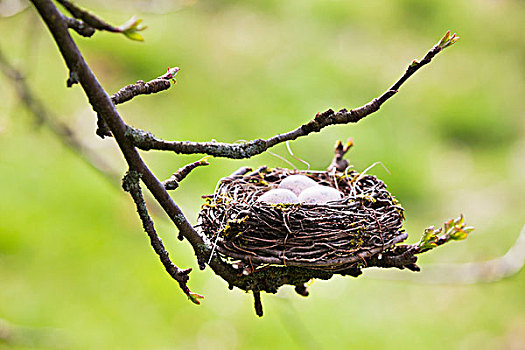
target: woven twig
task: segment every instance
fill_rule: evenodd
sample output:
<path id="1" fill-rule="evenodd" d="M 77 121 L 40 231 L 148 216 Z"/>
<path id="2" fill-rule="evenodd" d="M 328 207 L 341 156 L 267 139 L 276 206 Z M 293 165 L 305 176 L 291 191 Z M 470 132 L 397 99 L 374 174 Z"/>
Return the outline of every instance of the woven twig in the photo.
<path id="1" fill-rule="evenodd" d="M 293 266 L 331 271 L 335 273 L 351 268 L 368 257 L 381 253 L 407 238 L 407 234 L 401 229 L 403 217 L 403 209 L 386 189 L 386 185 L 382 181 L 371 175 L 362 175 L 357 172 L 337 173 L 302 171 L 277 168 L 269 170 L 261 167 L 261 171 L 232 176 L 222 179 L 215 193 L 207 197 L 199 216 L 199 227 L 215 246 L 215 251 L 228 261 L 237 260 L 250 264 L 252 271 L 263 265 Z M 278 186 L 282 179 L 293 174 L 300 174 L 308 176 L 320 184 L 337 188 L 344 194 L 343 199 L 322 205 L 308 204 L 286 204 L 272 205 L 256 201 L 260 196 L 267 191 Z"/>

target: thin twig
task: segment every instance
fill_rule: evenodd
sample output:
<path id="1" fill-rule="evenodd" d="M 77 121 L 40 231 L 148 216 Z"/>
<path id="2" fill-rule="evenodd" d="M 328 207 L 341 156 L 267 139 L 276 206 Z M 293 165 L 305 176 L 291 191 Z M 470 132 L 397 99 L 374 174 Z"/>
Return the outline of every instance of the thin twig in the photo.
<path id="1" fill-rule="evenodd" d="M 283 142 L 290 141 L 319 131 L 328 126 L 340 124 L 356 123 L 367 116 L 379 110 L 380 106 L 397 93 L 399 89 L 406 80 L 422 67 L 431 62 L 434 56 L 459 39 L 448 32 L 442 40 L 431 49 L 427 53 L 421 61 L 414 60 L 405 71 L 401 78 L 379 97 L 360 107 L 352 110 L 342 109 L 336 112 L 331 109 L 316 114 L 314 119 L 287 133 L 279 134 L 268 139 L 257 139 L 241 143 L 235 143 L 231 144 L 213 141 L 209 142 L 168 141 L 157 138 L 151 133 L 136 129 L 129 133 L 135 145 L 142 150 L 157 150 L 172 151 L 179 154 L 206 154 L 211 156 L 238 159 L 248 158 L 264 152 L 268 149 Z"/>
<path id="2" fill-rule="evenodd" d="M 120 32 L 119 28 L 109 24 L 103 20 L 87 11 L 79 7 L 73 3 L 69 1 L 65 0 L 55 0 L 59 3 L 66 8 L 69 13 L 74 17 L 84 22 L 91 27 L 98 30 L 102 30 L 112 32 Z"/>
<path id="3" fill-rule="evenodd" d="M 170 88 L 171 86 L 170 80 L 176 83 L 175 77 L 178 71 L 180 70 L 179 67 L 169 68 L 166 73 L 148 82 L 145 82 L 141 80 L 137 81 L 137 83 L 128 85 L 122 88 L 110 97 L 114 105 L 121 104 L 130 100 L 136 96 L 144 94 L 144 95 L 161 92 Z M 97 116 L 97 127 L 96 134 L 102 138 L 111 137 L 111 133 L 108 127 L 100 116 Z"/>
<path id="4" fill-rule="evenodd" d="M 178 206 L 169 195 L 163 185 L 145 164 L 137 150 L 127 136 L 128 127 L 117 112 L 109 96 L 98 81 L 83 57 L 68 31 L 68 28 L 63 16 L 58 10 L 51 0 L 30 0 L 33 4 L 49 29 L 70 71 L 74 71 L 93 109 L 101 116 L 113 135 L 129 167 L 141 174 L 141 179 L 159 204 L 178 229 L 180 234 L 191 244 L 196 256 L 200 268 L 204 270 L 211 247 L 207 245 L 206 240 L 188 221 Z M 216 274 L 220 276 L 231 285 L 246 289 L 253 283 L 253 277 L 238 276 L 236 270 L 218 258 L 213 258 L 209 265 Z M 293 275 L 294 270 L 286 271 L 290 280 L 298 279 Z"/>
<path id="5" fill-rule="evenodd" d="M 376 271 L 368 271 L 367 277 L 384 280 L 400 280 L 420 283 L 437 284 L 457 284 L 461 285 L 468 284 L 496 282 L 515 275 L 522 270 L 525 263 L 525 226 L 523 226 L 519 235 L 515 242 L 504 255 L 497 258 L 481 262 L 438 264 L 426 264 L 424 272 L 418 275 L 398 273 L 395 271 L 388 273 L 376 273 Z"/>
<path id="6" fill-rule="evenodd" d="M 352 138 L 349 138 L 344 145 L 340 139 L 336 143 L 334 151 L 334 157 L 331 163 L 327 169 L 328 172 L 335 171 L 343 172 L 349 167 L 349 163 L 344 157 L 354 144 Z"/>
<path id="7" fill-rule="evenodd" d="M 142 20 L 132 17 L 129 21 L 118 27 L 111 25 L 105 21 L 67 0 L 57 0 L 57 2 L 64 6 L 69 13 L 75 18 L 83 22 L 85 27 L 90 27 L 90 30 L 97 30 L 123 34 L 131 40 L 143 41 L 144 40 L 138 32 L 147 28 L 141 24 Z M 83 30 L 80 32 L 74 27 L 78 25 L 76 23 L 72 28 L 82 35 Z"/>
<path id="8" fill-rule="evenodd" d="M 316 132 L 329 125 L 353 123 L 378 110 L 383 103 L 395 94 L 403 82 L 444 48 L 452 44 L 457 38 L 448 34 L 430 51 L 421 62 L 414 61 L 401 78 L 383 95 L 364 106 L 350 111 L 344 109 L 337 112 L 330 110 L 317 114 L 313 120 L 290 132 L 274 136 L 266 140 L 260 139 L 241 144 L 170 142 L 156 139 L 151 134 L 130 128 L 119 115 L 110 97 L 102 87 L 85 61 L 69 32 L 65 17 L 61 14 L 51 0 L 31 0 L 52 34 L 70 72 L 69 86 L 78 81 L 84 90 L 92 107 L 106 124 L 121 150 L 130 170 L 130 174 L 139 174 L 143 182 L 163 209 L 178 228 L 181 235 L 189 241 L 195 252 L 200 267 L 203 269 L 211 249 L 208 240 L 195 229 L 187 220 L 180 209 L 166 191 L 164 186 L 145 164 L 135 146 L 139 146 L 144 149 L 170 149 L 178 153 L 203 153 L 219 157 L 240 158 L 247 158 L 260 153 L 277 144 Z M 302 269 L 291 266 L 284 269 L 272 266 L 247 276 L 239 275 L 237 270 L 217 257 L 213 257 L 209 264 L 215 273 L 219 275 L 228 282 L 230 286 L 236 286 L 244 290 L 255 290 L 276 293 L 278 285 L 289 284 L 296 286 L 305 283 L 311 278 L 329 279 L 332 275 L 330 272 L 311 270 L 306 275 Z M 130 191 L 136 204 L 140 207 L 139 212 L 146 230 L 150 234 L 150 224 L 145 215 L 149 216 L 143 202 L 142 196 L 138 197 L 136 190 L 131 186 Z M 72 11 L 73 16 L 84 21 L 97 29 L 83 13 L 75 15 Z M 127 25 L 131 35 L 139 29 L 136 21 Z M 345 274 L 358 275 L 361 270 L 351 269 Z M 278 283 L 271 277 L 276 275 L 280 276 Z M 59 1 L 63 4 L 70 2 L 63 0 Z"/>
<path id="9" fill-rule="evenodd" d="M 143 94 L 150 94 L 160 92 L 169 89 L 171 85 L 170 80 L 173 80 L 175 83 L 175 77 L 178 71 L 180 70 L 179 67 L 169 68 L 166 73 L 150 81 L 146 82 L 140 80 L 135 84 L 131 84 L 124 87 L 110 97 L 112 101 L 115 105 L 121 104 L 130 100 L 134 97 Z"/>
<path id="10" fill-rule="evenodd" d="M 254 306 L 257 316 L 262 317 L 263 315 L 263 310 L 260 293 L 259 291 L 253 291 L 254 301 Z"/>
<path id="11" fill-rule="evenodd" d="M 195 169 L 200 166 L 205 166 L 209 165 L 208 161 L 209 157 L 204 157 L 198 161 L 188 164 L 183 167 L 179 169 L 168 179 L 163 182 L 164 186 L 167 190 L 173 190 L 179 187 L 179 183 L 185 178 L 189 175 L 189 173 Z"/>
<path id="12" fill-rule="evenodd" d="M 146 165 L 135 148 L 126 135 L 128 128 L 116 110 L 109 96 L 100 84 L 89 67 L 70 35 L 64 17 L 50 0 L 31 0 L 34 5 L 51 32 L 70 71 L 75 71 L 79 82 L 86 94 L 93 108 L 104 120 L 110 129 L 130 168 L 142 174 L 141 179 L 170 218 L 175 224 L 183 235 L 193 246 L 200 261 L 205 262 L 205 246 L 203 238 L 195 230 L 187 220 L 180 209 L 166 191 L 161 183 Z"/>
<path id="13" fill-rule="evenodd" d="M 137 171 L 131 170 L 125 175 L 122 183 L 123 189 L 127 192 L 129 192 L 135 203 L 138 214 L 142 222 L 144 230 L 149 236 L 151 245 L 156 253 L 159 257 L 161 262 L 170 276 L 179 283 L 179 286 L 186 295 L 191 298 L 190 291 L 187 285 L 191 268 L 183 270 L 179 268 L 170 260 L 169 255 L 155 229 L 154 224 L 147 210 L 140 186 L 140 175 Z"/>
<path id="14" fill-rule="evenodd" d="M 73 18 L 65 17 L 66 23 L 67 23 L 69 28 L 72 29 L 80 35 L 86 37 L 90 37 L 94 35 L 95 31 L 95 29 L 84 22 L 75 18 Z"/>

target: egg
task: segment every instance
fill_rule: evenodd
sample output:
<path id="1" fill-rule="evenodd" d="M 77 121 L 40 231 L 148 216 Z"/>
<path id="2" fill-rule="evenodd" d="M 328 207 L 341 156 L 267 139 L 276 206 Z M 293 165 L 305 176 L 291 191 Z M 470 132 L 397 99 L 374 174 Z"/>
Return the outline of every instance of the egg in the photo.
<path id="1" fill-rule="evenodd" d="M 298 197 L 291 191 L 287 189 L 283 189 L 277 188 L 279 189 L 273 189 L 265 193 L 257 199 L 258 202 L 262 202 L 270 204 L 293 204 L 299 202 Z"/>
<path id="2" fill-rule="evenodd" d="M 290 175 L 281 181 L 278 188 L 282 189 L 286 189 L 292 191 L 295 195 L 299 196 L 302 191 L 310 187 L 319 185 L 318 183 L 309 177 L 304 175 Z"/>
<path id="3" fill-rule="evenodd" d="M 310 204 L 324 204 L 330 201 L 334 201 L 342 199 L 342 193 L 336 189 L 331 187 L 319 185 L 317 186 L 310 187 L 301 192 L 298 198 L 301 203 Z"/>

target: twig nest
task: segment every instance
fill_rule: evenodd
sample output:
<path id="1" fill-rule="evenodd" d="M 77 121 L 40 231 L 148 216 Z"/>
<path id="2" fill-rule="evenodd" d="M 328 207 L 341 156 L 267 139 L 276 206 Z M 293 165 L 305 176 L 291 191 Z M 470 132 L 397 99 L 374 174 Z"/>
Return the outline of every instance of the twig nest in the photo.
<path id="1" fill-rule="evenodd" d="M 298 197 L 291 190 L 280 188 L 276 188 L 278 189 L 273 189 L 265 193 L 257 199 L 257 202 L 261 202 L 271 204 L 294 204 L 299 202 Z"/>
<path id="2" fill-rule="evenodd" d="M 283 189 L 287 189 L 293 192 L 297 197 L 306 189 L 313 186 L 317 186 L 319 184 L 311 178 L 307 176 L 303 175 L 290 175 L 283 179 L 279 184 L 278 188 Z"/>
<path id="3" fill-rule="evenodd" d="M 312 187 L 307 188 L 300 193 L 298 198 L 299 202 L 306 204 L 323 204 L 334 201 L 340 200 L 343 196 L 341 192 L 334 188 L 326 186 L 317 185 Z"/>
<path id="4" fill-rule="evenodd" d="M 321 272 L 331 274 L 335 273 L 348 274 L 367 258 L 386 251 L 408 237 L 402 228 L 403 209 L 386 189 L 386 185 L 374 176 L 351 171 L 346 173 L 319 171 L 302 171 L 278 168 L 272 169 L 261 168 L 249 174 L 250 168 L 221 179 L 215 193 L 205 196 L 206 202 L 199 213 L 198 228 L 209 240 L 215 254 L 226 263 L 242 268 L 244 273 L 252 274 L 259 271 L 266 277 L 259 282 L 268 281 L 268 267 L 284 268 L 295 276 L 296 271 L 308 271 L 305 278 Z M 294 203 L 291 190 L 282 188 L 281 184 L 291 177 L 295 180 L 298 176 L 312 180 L 316 184 L 303 190 L 300 194 L 301 199 Z M 272 278 L 272 286 L 292 282 L 286 281 L 277 269 Z M 274 289 L 253 285 L 248 289 L 259 290 Z"/>

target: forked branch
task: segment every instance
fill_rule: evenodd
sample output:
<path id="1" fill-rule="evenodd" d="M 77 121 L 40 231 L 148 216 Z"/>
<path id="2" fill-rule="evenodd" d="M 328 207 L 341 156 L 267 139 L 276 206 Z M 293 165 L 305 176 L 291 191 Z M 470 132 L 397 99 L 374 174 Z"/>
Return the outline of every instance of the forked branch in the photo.
<path id="1" fill-rule="evenodd" d="M 179 183 L 188 176 L 190 172 L 191 172 L 198 167 L 205 166 L 209 165 L 208 161 L 209 157 L 205 157 L 197 161 L 189 164 L 179 169 L 168 179 L 163 182 L 164 186 L 165 186 L 166 190 L 173 190 L 179 187 Z"/>
<path id="2" fill-rule="evenodd" d="M 124 103 L 139 95 L 146 95 L 163 91 L 169 89 L 171 85 L 170 81 L 176 83 L 175 77 L 179 70 L 180 70 L 179 67 L 169 68 L 166 73 L 150 81 L 146 82 L 139 80 L 137 83 L 128 85 L 122 88 L 117 92 L 111 96 L 111 101 L 115 105 Z M 102 138 L 112 136 L 108 127 L 100 116 L 98 116 L 96 134 Z"/>
<path id="3" fill-rule="evenodd" d="M 175 224 L 181 233 L 192 245 L 200 262 L 205 263 L 205 246 L 204 241 L 187 220 L 180 209 L 166 191 L 163 185 L 148 168 L 133 145 L 126 136 L 127 126 L 118 113 L 110 97 L 102 87 L 87 64 L 70 35 L 64 17 L 50 0 L 31 0 L 48 27 L 70 71 L 74 71 L 93 108 L 103 119 L 111 131 L 130 169 L 136 171 L 141 174 L 141 179 L 165 212 Z"/>
<path id="4" fill-rule="evenodd" d="M 191 292 L 187 285 L 189 274 L 192 270 L 191 268 L 185 269 L 184 270 L 179 268 L 171 261 L 162 241 L 156 232 L 153 221 L 148 212 L 142 193 L 140 186 L 140 173 L 131 169 L 125 176 L 122 183 L 123 189 L 127 192 L 129 192 L 136 206 L 138 214 L 142 222 L 144 230 L 149 236 L 151 245 L 156 253 L 159 257 L 161 262 L 170 276 L 178 282 L 180 287 L 192 302 L 199 304 L 201 303 L 197 300 L 203 297 L 195 293 Z"/>

